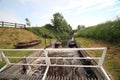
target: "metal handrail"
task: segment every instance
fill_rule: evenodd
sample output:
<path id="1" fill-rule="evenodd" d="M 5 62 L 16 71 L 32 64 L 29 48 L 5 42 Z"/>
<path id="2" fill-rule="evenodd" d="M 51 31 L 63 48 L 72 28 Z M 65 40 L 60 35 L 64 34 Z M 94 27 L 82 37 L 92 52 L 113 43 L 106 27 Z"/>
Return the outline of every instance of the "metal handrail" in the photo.
<path id="1" fill-rule="evenodd" d="M 49 69 L 49 66 L 59 66 L 74 67 L 97 67 L 101 68 L 101 69 L 105 75 L 108 80 L 110 80 L 109 76 L 107 74 L 103 68 L 102 65 L 104 61 L 105 56 L 107 51 L 107 48 L 105 47 L 101 47 L 103 48 L 56 48 L 58 49 L 53 48 L 49 48 L 43 49 L 45 48 L 39 49 L 0 49 L 0 60 L 4 59 L 6 63 L 6 64 L 2 69 L 1 67 L 0 71 L 4 70 L 7 66 L 8 65 L 34 65 L 43 66 L 47 66 L 46 70 L 42 79 L 43 80 L 45 80 L 46 75 Z M 26 57 L 26 59 L 29 58 L 42 58 L 40 59 L 45 60 L 45 64 L 30 64 L 26 63 L 28 64 L 20 63 L 11 63 L 9 60 L 9 58 L 23 58 L 25 57 L 20 57 L 6 56 L 4 55 L 3 51 L 44 51 L 45 55 L 44 57 Z M 48 51 L 63 51 L 61 52 L 66 51 L 78 51 L 79 50 L 103 50 L 102 56 L 100 57 L 48 57 Z M 51 64 L 50 58 L 51 59 L 98 59 L 98 61 L 99 59 L 98 64 L 94 65 L 67 65 L 65 64 L 61 65 L 55 64 Z"/>

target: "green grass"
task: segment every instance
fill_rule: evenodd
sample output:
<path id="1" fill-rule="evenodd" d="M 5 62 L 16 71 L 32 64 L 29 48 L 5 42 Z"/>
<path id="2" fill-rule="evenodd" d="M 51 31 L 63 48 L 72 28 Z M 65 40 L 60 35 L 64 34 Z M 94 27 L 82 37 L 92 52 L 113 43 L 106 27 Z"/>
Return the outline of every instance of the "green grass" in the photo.
<path id="1" fill-rule="evenodd" d="M 90 26 L 92 27 L 85 28 L 76 32 L 75 35 L 77 37 L 81 37 L 92 38 L 97 40 L 101 40 L 112 43 L 120 43 L 120 19 L 119 18 L 113 21 L 108 21 L 104 23 L 99 24 L 95 26 Z"/>
<path id="2" fill-rule="evenodd" d="M 42 48 L 44 45 L 45 47 L 44 40 L 42 37 L 38 36 L 31 32 L 27 30 L 23 29 L 9 28 L 0 28 L 0 49 L 16 49 L 14 48 L 16 47 L 12 46 L 18 42 L 36 40 L 41 40 L 41 43 L 38 45 L 31 47 L 29 48 Z M 21 57 L 30 55 L 32 52 L 33 51 L 23 51 L 25 52 L 19 51 L 8 51 L 10 52 L 4 51 L 5 55 L 8 56 L 14 56 Z M 5 65 L 5 62 L 4 61 L 0 61 L 0 68 Z M 19 61 L 19 59 L 10 59 L 10 62 L 15 62 Z M 49 40 L 47 40 L 47 45 L 49 42 Z"/>
<path id="3" fill-rule="evenodd" d="M 33 51 L 4 51 L 4 53 L 5 55 L 11 57 L 9 56 L 16 57 L 21 57 L 30 55 L 32 52 Z M 31 47 L 30 46 L 30 50 L 32 48 L 36 49 L 41 48 L 43 48 L 45 45 L 44 39 L 41 39 L 42 43 L 41 41 L 41 44 Z M 21 59 L 19 58 L 9 58 L 10 62 L 15 63 L 13 62 L 17 62 Z M 5 65 L 5 61 L 1 61 L 0 64 L 0 68 L 4 66 Z M 45 44 L 49 44 L 50 42 L 49 38 L 48 40 L 47 38 L 47 43 Z M 8 49 L 8 46 L 7 47 Z"/>
<path id="4" fill-rule="evenodd" d="M 104 48 L 104 46 L 108 48 L 107 54 L 105 59 L 104 66 L 109 73 L 114 77 L 114 80 L 120 80 L 120 61 L 119 63 L 120 59 L 120 18 L 116 18 L 118 19 L 112 21 L 108 21 L 104 23 L 99 24 L 95 26 L 88 27 L 78 31 L 75 33 L 75 37 L 79 39 L 76 39 L 81 43 L 83 47 L 99 47 L 103 46 Z M 94 52 L 90 52 L 91 55 L 96 56 L 98 56 L 94 54 Z M 83 38 L 80 37 L 85 37 Z"/>
<path id="5" fill-rule="evenodd" d="M 66 39 L 70 36 L 69 35 L 68 33 L 64 31 L 60 32 L 56 32 L 54 29 L 54 28 L 51 27 L 51 28 L 45 26 L 43 27 L 38 27 L 28 28 L 27 30 L 23 29 L 9 28 L 0 28 L 0 41 L 1 39 L 0 44 L 0 48 L 3 49 L 16 49 L 14 48 L 16 47 L 12 46 L 18 42 L 21 42 L 35 40 L 41 40 L 41 43 L 39 45 L 31 47 L 29 48 L 42 48 L 46 45 L 50 43 L 50 39 L 51 37 L 53 41 L 54 40 L 57 38 L 58 40 L 61 39 Z M 4 51 L 5 55 L 8 56 L 14 56 L 21 57 L 30 55 L 32 52 L 33 51 L 26 51 L 22 52 L 18 51 L 12 51 L 10 52 Z M 12 62 L 17 62 L 21 59 L 13 58 L 15 59 L 9 59 L 11 63 Z M 1 62 L 0 63 L 0 68 L 5 65 L 5 62 L 3 61 Z M 46 41 L 47 41 L 45 45 L 45 40 L 44 38 L 43 38 L 45 34 L 47 35 L 47 39 Z"/>
<path id="6" fill-rule="evenodd" d="M 32 52 L 33 51 L 4 51 L 3 54 L 4 52 L 5 56 L 14 57 L 21 57 L 30 55 Z M 10 62 L 15 63 L 13 62 L 17 62 L 21 59 L 17 58 L 9 58 Z M 0 63 L 0 68 L 4 66 L 6 64 L 3 58 L 2 61 Z"/>
<path id="7" fill-rule="evenodd" d="M 42 38 L 27 30 L 23 29 L 9 28 L 0 28 L 0 35 L 1 33 L 0 38 L 0 48 L 5 48 L 3 49 L 10 48 L 14 48 L 14 46 L 12 46 L 18 42 L 21 42 L 34 40 L 39 39 L 41 40 Z"/>
<path id="8" fill-rule="evenodd" d="M 119 45 L 115 44 L 112 44 L 98 40 L 92 39 L 88 38 L 90 39 L 86 38 L 78 38 L 76 39 L 79 44 L 81 44 L 82 47 L 88 47 L 86 48 L 93 47 L 107 47 L 108 48 L 104 63 L 103 65 L 105 69 L 110 73 L 108 74 L 111 74 L 114 79 L 115 80 L 120 80 L 120 61 L 119 63 L 120 59 L 120 49 Z M 99 55 L 100 51 L 87 51 L 93 56 L 101 56 Z"/>
<path id="9" fill-rule="evenodd" d="M 59 32 L 55 30 L 55 29 L 51 27 L 44 26 L 42 27 L 36 27 L 28 28 L 28 30 L 36 34 L 36 35 L 44 37 L 45 34 L 47 37 L 48 38 L 56 39 L 61 40 L 70 38 L 69 37 L 69 33 L 64 31 Z"/>
<path id="10" fill-rule="evenodd" d="M 11 57 L 9 56 L 14 57 L 21 57 L 30 55 L 32 52 L 33 51 L 4 51 L 4 53 L 5 55 Z M 44 39 L 40 39 L 42 40 L 41 44 L 31 47 L 30 46 L 30 50 L 32 48 L 36 49 L 43 48 L 45 45 Z M 19 58 L 9 58 L 10 62 L 15 63 L 13 62 L 17 62 L 21 59 Z M 6 64 L 5 61 L 1 61 L 0 64 L 0 68 L 4 66 Z M 50 42 L 49 38 L 48 40 L 47 38 L 47 43 L 45 44 L 49 44 Z M 8 48 L 8 47 L 7 46 L 7 48 Z"/>

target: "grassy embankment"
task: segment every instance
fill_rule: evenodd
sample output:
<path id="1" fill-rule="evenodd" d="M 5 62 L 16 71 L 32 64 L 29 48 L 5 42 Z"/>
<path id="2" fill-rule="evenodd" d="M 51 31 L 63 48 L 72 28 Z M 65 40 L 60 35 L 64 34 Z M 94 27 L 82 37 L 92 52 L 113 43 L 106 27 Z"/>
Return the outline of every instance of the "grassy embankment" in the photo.
<path id="1" fill-rule="evenodd" d="M 18 42 L 21 42 L 34 40 L 38 39 L 36 40 L 41 40 L 42 41 L 39 45 L 32 47 L 29 48 L 40 48 L 44 46 L 44 39 L 42 37 L 38 36 L 31 32 L 27 30 L 23 29 L 9 28 L 0 28 L 0 48 L 3 49 L 13 49 L 16 47 L 12 46 Z M 18 57 L 27 56 L 32 53 L 30 52 L 32 51 L 26 51 L 22 52 L 24 51 L 20 52 L 16 51 L 15 52 L 11 51 L 11 52 L 4 51 L 5 55 L 8 56 L 18 56 L 16 57 L 20 56 Z M 15 62 L 19 60 L 17 59 L 10 59 L 11 62 Z M 3 61 L 1 62 L 0 63 L 0 67 L 4 65 L 6 63 Z"/>
<path id="2" fill-rule="evenodd" d="M 34 40 L 38 39 L 42 40 L 41 44 L 37 46 L 31 48 L 39 48 L 44 46 L 45 42 L 44 38 L 42 37 L 46 37 L 47 39 L 47 43 L 50 43 L 50 39 L 53 39 L 51 40 L 55 39 L 62 40 L 60 39 L 64 40 L 62 39 L 68 39 L 69 37 L 69 31 L 66 31 L 56 30 L 56 28 L 50 25 L 46 25 L 42 27 L 35 27 L 27 28 L 27 30 L 23 29 L 7 28 L 0 28 L 0 41 L 1 39 L 0 44 L 0 48 L 14 48 L 14 47 L 13 45 L 18 42 L 21 42 Z M 10 56 L 25 56 L 29 55 L 31 52 L 23 52 L 25 53 L 21 52 L 15 52 L 15 54 L 13 55 L 13 52 L 5 52 L 5 55 Z M 15 62 L 19 59 L 10 59 L 11 62 Z M 4 63 L 5 62 L 0 63 L 3 65 Z M 0 66 L 1 68 L 1 64 Z"/>
<path id="3" fill-rule="evenodd" d="M 119 18 L 113 21 L 108 21 L 104 23 L 96 25 L 97 26 L 93 26 L 86 28 L 85 28 L 76 32 L 75 35 L 77 37 L 81 37 L 92 38 L 97 40 L 101 40 L 111 43 L 120 43 L 120 19 Z"/>
<path id="4" fill-rule="evenodd" d="M 108 49 L 108 50 L 104 64 L 104 66 L 109 73 L 110 71 L 110 73 L 114 78 L 116 80 L 120 80 L 120 61 L 119 63 L 120 59 L 120 19 L 117 19 L 113 21 L 104 22 L 106 23 L 99 24 L 95 26 L 90 27 L 77 31 L 75 34 L 76 37 L 78 42 L 81 43 L 82 46 L 85 47 L 107 47 Z M 84 38 L 79 38 L 81 37 L 86 37 Z M 96 56 L 95 54 L 94 56 Z"/>
<path id="5" fill-rule="evenodd" d="M 92 47 L 96 48 L 97 47 L 107 47 L 108 48 L 104 63 L 104 65 L 103 65 L 107 71 L 111 74 L 114 79 L 115 80 L 119 80 L 120 78 L 120 57 L 119 59 L 120 55 L 120 46 L 118 45 L 112 44 L 98 40 L 87 38 L 76 38 L 77 42 L 83 46 L 81 47 L 88 47 L 86 48 Z M 98 53 L 100 52 L 95 51 L 97 52 L 93 52 L 97 54 Z M 89 53 L 93 53 L 91 50 Z"/>
<path id="6" fill-rule="evenodd" d="M 39 36 L 45 37 L 45 34 L 48 39 L 50 38 L 53 39 L 62 40 L 70 38 L 69 37 L 69 36 L 68 32 L 62 31 L 56 31 L 56 29 L 55 28 L 51 26 L 52 27 L 48 26 L 45 26 L 41 27 L 36 27 L 28 28 L 28 30 L 34 33 Z"/>

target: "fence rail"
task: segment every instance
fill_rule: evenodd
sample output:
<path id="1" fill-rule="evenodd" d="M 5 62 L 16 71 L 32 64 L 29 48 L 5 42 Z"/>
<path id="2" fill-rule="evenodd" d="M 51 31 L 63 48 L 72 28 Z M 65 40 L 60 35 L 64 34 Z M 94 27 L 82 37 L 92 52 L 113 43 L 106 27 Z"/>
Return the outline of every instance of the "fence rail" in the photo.
<path id="1" fill-rule="evenodd" d="M 4 70 L 5 69 L 7 65 L 32 65 L 36 66 L 34 65 L 41 66 L 46 66 L 46 69 L 43 75 L 42 80 L 45 80 L 46 76 L 50 66 L 58 66 L 73 67 L 89 67 L 87 68 L 92 67 L 100 68 L 105 76 L 107 80 L 111 80 L 102 66 L 106 53 L 107 49 L 108 48 L 104 47 L 102 48 L 74 48 L 70 49 L 72 48 L 68 48 L 64 49 L 66 48 L 56 49 L 51 48 L 43 49 L 0 49 L 0 59 L 2 62 L 2 58 L 6 63 L 6 65 L 0 69 L 0 72 Z M 43 57 L 26 57 L 26 59 L 29 58 L 40 58 L 44 60 L 45 62 L 44 64 L 40 63 L 42 64 L 27 63 L 13 63 L 9 61 L 9 58 L 25 58 L 23 57 L 13 57 L 5 56 L 4 52 L 2 51 L 44 51 L 45 56 Z M 68 50 L 72 51 L 85 50 L 101 50 L 103 51 L 101 56 L 99 57 L 49 57 L 48 54 L 49 51 L 70 51 Z M 83 65 L 69 64 L 62 64 L 64 65 L 59 64 L 55 64 L 51 62 L 51 59 L 97 59 L 99 60 L 97 65 Z"/>
<path id="2" fill-rule="evenodd" d="M 26 25 L 25 24 L 15 23 L 8 22 L 2 21 L 0 21 L 0 27 L 9 27 L 22 28 L 26 28 Z"/>

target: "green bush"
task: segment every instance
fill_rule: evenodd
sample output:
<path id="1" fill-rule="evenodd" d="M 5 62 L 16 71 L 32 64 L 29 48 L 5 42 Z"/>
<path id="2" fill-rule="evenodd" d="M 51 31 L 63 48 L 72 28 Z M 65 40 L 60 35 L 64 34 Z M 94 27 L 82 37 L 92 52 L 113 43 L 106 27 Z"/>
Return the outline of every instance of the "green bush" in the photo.
<path id="1" fill-rule="evenodd" d="M 109 42 L 115 43 L 119 43 L 120 39 L 120 19 L 117 19 L 113 21 L 108 21 L 104 23 L 98 24 L 98 25 L 85 28 L 76 32 L 75 37 L 82 37 L 91 38 L 99 40 L 103 40 Z"/>
<path id="2" fill-rule="evenodd" d="M 28 28 L 28 30 L 34 33 L 39 36 L 45 37 L 45 34 L 47 38 L 51 38 L 55 39 L 55 38 L 59 40 L 64 39 L 68 39 L 69 37 L 69 33 L 64 31 L 59 32 L 55 30 L 55 29 L 51 27 L 49 28 L 45 26 L 41 27 L 36 27 Z"/>

